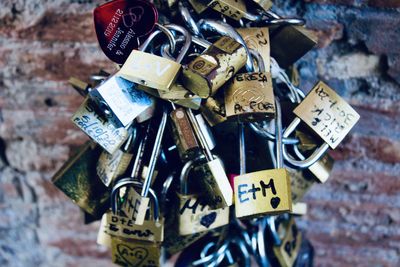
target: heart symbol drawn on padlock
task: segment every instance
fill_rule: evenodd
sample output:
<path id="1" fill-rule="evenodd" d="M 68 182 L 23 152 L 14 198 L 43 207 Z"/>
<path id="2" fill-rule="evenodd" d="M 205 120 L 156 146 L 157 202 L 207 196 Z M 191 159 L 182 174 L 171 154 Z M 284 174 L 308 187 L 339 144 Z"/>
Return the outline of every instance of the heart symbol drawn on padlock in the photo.
<path id="1" fill-rule="evenodd" d="M 119 256 L 130 266 L 138 266 L 142 264 L 146 259 L 149 253 L 146 249 L 142 247 L 138 247 L 132 248 L 127 245 L 123 244 L 118 244 L 117 247 L 117 251 Z"/>
<path id="2" fill-rule="evenodd" d="M 217 215 L 216 211 L 202 217 L 200 221 L 200 224 L 206 227 L 207 228 L 208 228 L 215 222 Z"/>
<path id="3" fill-rule="evenodd" d="M 271 197 L 270 203 L 273 209 L 275 209 L 279 206 L 280 202 L 280 198 L 278 197 L 273 197 L 272 199 Z"/>
<path id="4" fill-rule="evenodd" d="M 94 21 L 96 34 L 101 48 L 107 57 L 118 64 L 123 64 L 130 54 L 132 50 L 137 49 L 141 43 L 145 40 L 152 31 L 158 19 L 158 13 L 156 7 L 148 1 L 140 0 L 115 0 L 97 7 L 94 11 Z"/>

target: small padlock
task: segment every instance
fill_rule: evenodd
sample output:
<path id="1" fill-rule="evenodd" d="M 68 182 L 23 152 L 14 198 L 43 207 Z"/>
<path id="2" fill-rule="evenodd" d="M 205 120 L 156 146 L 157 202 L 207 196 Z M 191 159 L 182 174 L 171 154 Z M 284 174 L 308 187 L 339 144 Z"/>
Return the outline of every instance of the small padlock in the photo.
<path id="1" fill-rule="evenodd" d="M 95 105 L 87 98 L 81 105 L 72 117 L 71 120 L 76 125 L 104 149 L 111 154 L 115 153 L 127 139 L 129 135 L 127 130 L 123 127 L 117 127 L 109 121 L 106 120 L 97 113 Z"/>
<path id="2" fill-rule="evenodd" d="M 161 216 L 158 199 L 156 193 L 151 189 L 149 189 L 149 193 L 152 200 L 151 202 L 153 207 L 149 212 L 148 219 L 145 219 L 142 225 L 137 224 L 129 218 L 115 214 L 110 211 L 104 214 L 102 220 L 101 224 L 101 228 L 104 232 L 104 233 L 115 237 L 145 241 L 159 243 L 163 241 L 164 237 L 164 220 Z M 137 181 L 133 181 L 129 179 L 123 181 L 129 183 L 133 187 L 139 187 L 143 184 Z M 117 201 L 117 196 L 112 196 L 112 200 Z"/>
<path id="3" fill-rule="evenodd" d="M 97 163 L 96 170 L 97 174 L 104 185 L 109 186 L 115 178 L 119 177 L 125 173 L 132 159 L 133 155 L 131 152 L 131 149 L 133 145 L 135 137 L 131 134 L 122 149 L 117 150 L 115 153 L 111 154 L 105 151 L 102 152 Z"/>
<path id="4" fill-rule="evenodd" d="M 144 221 L 147 208 L 148 208 L 149 200 L 148 195 L 155 168 L 160 152 L 161 144 L 166 124 L 167 118 L 167 114 L 164 110 L 157 133 L 152 151 L 149 162 L 147 174 L 144 180 L 142 189 L 140 195 L 134 187 L 128 187 L 125 198 L 123 204 L 121 208 L 127 217 L 131 219 L 135 224 L 142 225 Z M 130 180 L 138 179 L 138 169 L 141 164 L 141 153 L 139 152 L 136 157 L 133 167 L 131 175 Z M 122 182 L 117 182 L 113 188 L 112 195 L 115 196 L 118 194 L 120 189 L 126 187 L 128 184 L 124 181 Z M 113 202 L 112 210 L 114 214 L 119 210 L 118 205 L 118 200 Z M 144 143 L 144 142 L 143 139 L 139 147 L 140 152 Z"/>
<path id="5" fill-rule="evenodd" d="M 220 87 L 232 77 L 240 69 L 246 64 L 246 53 L 243 46 L 231 38 L 226 36 L 223 36 L 194 60 L 186 66 L 183 67 L 182 76 L 182 80 L 183 86 L 197 95 L 203 98 L 206 98 L 211 95 L 214 95 Z"/>
<path id="6" fill-rule="evenodd" d="M 238 21 L 247 16 L 247 11 L 245 1 L 241 0 L 212 0 L 208 5 L 209 7 L 222 14 L 230 18 Z"/>
<path id="7" fill-rule="evenodd" d="M 177 193 L 179 201 L 178 215 L 179 221 L 179 234 L 182 235 L 194 235 L 193 234 L 211 230 L 229 224 L 229 209 L 228 207 L 217 209 L 213 209 L 208 206 L 204 194 L 189 194 L 188 177 L 195 164 L 200 160 L 200 156 L 197 159 L 187 162 L 182 169 L 180 177 L 180 192 Z"/>
<path id="8" fill-rule="evenodd" d="M 270 52 L 270 45 L 269 28 L 265 27 L 261 27 L 259 28 L 236 28 L 237 32 L 241 35 L 246 44 L 248 48 L 257 51 L 263 59 L 265 70 L 266 72 L 270 72 L 271 67 Z"/>
<path id="9" fill-rule="evenodd" d="M 151 97 L 143 92 L 135 88 L 135 84 L 129 81 L 115 75 L 113 75 L 107 79 L 98 86 L 90 91 L 89 94 L 90 99 L 104 112 L 106 118 L 112 122 L 115 126 L 126 126 L 131 123 L 136 117 L 150 108 L 155 100 Z"/>
<path id="10" fill-rule="evenodd" d="M 154 89 L 168 91 L 177 78 L 181 68 L 180 64 L 162 57 L 144 52 L 152 41 L 162 31 L 154 31 L 149 37 L 139 48 L 139 50 L 133 50 L 124 64 L 117 74 L 118 75 L 128 80 Z M 169 31 L 157 23 L 158 28 L 163 29 L 163 32 Z"/>
<path id="11" fill-rule="evenodd" d="M 242 121 L 259 121 L 269 117 L 274 117 L 275 115 L 274 95 L 272 87 L 272 80 L 270 72 L 265 72 L 265 68 L 261 57 L 256 50 L 250 50 L 252 55 L 254 55 L 258 62 L 259 72 L 254 72 L 254 69 L 247 69 L 248 73 L 236 74 L 231 82 L 225 91 L 225 104 L 226 114 L 228 118 L 235 119 Z"/>
<path id="12" fill-rule="evenodd" d="M 272 235 L 276 237 L 273 239 L 281 241 L 279 243 L 275 243 L 273 247 L 273 252 L 279 263 L 283 267 L 292 267 L 296 260 L 300 250 L 302 241 L 302 235 L 300 231 L 296 225 L 293 217 L 290 217 L 290 219 L 285 219 L 280 221 L 275 227 L 276 231 L 272 231 Z"/>
<path id="13" fill-rule="evenodd" d="M 102 214 L 107 208 L 109 198 L 109 194 L 107 189 L 100 181 L 96 175 L 95 169 L 97 161 L 101 151 L 93 142 L 88 142 L 81 147 L 80 147 L 79 151 L 66 162 L 57 172 L 52 178 L 52 182 L 75 203 L 85 211 L 90 214 L 96 217 Z"/>
<path id="14" fill-rule="evenodd" d="M 223 95 L 222 97 L 218 94 L 212 97 L 208 97 L 201 106 L 200 109 L 201 112 L 209 124 L 212 127 L 224 122 L 227 120 L 225 106 L 224 99 Z"/>
<path id="15" fill-rule="evenodd" d="M 188 115 L 196 134 L 206 158 L 206 163 L 200 165 L 195 167 L 195 171 L 200 172 L 202 176 L 201 183 L 204 189 L 208 195 L 209 201 L 208 205 L 214 209 L 228 207 L 232 205 L 233 197 L 233 192 L 228 179 L 225 172 L 222 161 L 218 158 L 214 158 L 212 154 L 202 131 L 194 115 L 191 110 L 187 110 Z"/>
<path id="16" fill-rule="evenodd" d="M 282 144 L 282 132 L 281 113 L 279 101 L 275 101 L 277 116 L 275 120 L 276 140 L 276 169 L 255 172 L 245 174 L 246 170 L 245 146 L 243 125 L 241 124 L 239 135 L 240 155 L 240 171 L 241 175 L 236 177 L 234 181 L 235 205 L 236 217 L 241 218 L 250 218 L 262 216 L 269 214 L 276 214 L 292 211 L 292 203 L 290 185 L 290 181 L 287 170 L 283 167 Z"/>

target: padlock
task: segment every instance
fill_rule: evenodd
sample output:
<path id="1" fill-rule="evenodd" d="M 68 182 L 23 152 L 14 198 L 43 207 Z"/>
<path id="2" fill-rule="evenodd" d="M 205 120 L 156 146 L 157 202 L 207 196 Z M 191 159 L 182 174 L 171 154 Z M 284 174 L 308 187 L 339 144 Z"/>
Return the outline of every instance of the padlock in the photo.
<path id="1" fill-rule="evenodd" d="M 171 127 L 173 135 L 173 138 L 177 147 L 178 152 L 180 157 L 182 161 L 186 161 L 194 158 L 200 154 L 200 148 L 193 129 L 185 109 L 183 108 L 176 108 L 170 113 L 171 123 Z"/>
<path id="2" fill-rule="evenodd" d="M 288 154 L 285 144 L 283 147 L 283 154 L 287 162 L 293 166 L 304 168 L 308 168 L 320 159 L 326 152 L 330 148 L 335 149 L 355 125 L 361 116 L 347 103 L 323 82 L 318 82 L 301 103 L 293 111 L 297 116 L 286 129 L 283 136 L 286 138 L 294 131 L 301 121 L 305 122 L 324 142 L 307 158 L 297 160 Z"/>
<path id="3" fill-rule="evenodd" d="M 296 203 L 300 201 L 301 201 L 304 196 L 312 187 L 316 182 L 316 181 L 312 176 L 306 175 L 301 170 L 289 169 L 288 168 L 288 172 L 290 176 L 291 185 L 291 189 L 292 203 Z"/>
<path id="4" fill-rule="evenodd" d="M 212 97 L 208 97 L 203 103 L 200 108 L 200 110 L 202 114 L 205 118 L 209 124 L 212 127 L 224 122 L 227 120 L 225 106 L 224 101 L 224 97 L 218 94 Z"/>
<path id="5" fill-rule="evenodd" d="M 139 50 L 133 50 L 125 63 L 117 74 L 118 75 L 128 80 L 154 89 L 168 91 L 177 78 L 181 70 L 181 65 L 171 60 L 159 56 L 144 52 L 152 41 L 161 31 L 155 31 L 149 37 L 139 48 Z M 158 24 L 157 23 L 158 28 L 163 30 L 163 32 L 169 31 Z"/>
<path id="6" fill-rule="evenodd" d="M 104 112 L 106 118 L 111 121 L 115 125 L 124 127 L 130 124 L 136 117 L 150 108 L 155 100 L 151 97 L 143 92 L 135 88 L 135 84 L 129 81 L 115 75 L 113 75 L 107 79 L 98 86 L 90 91 L 89 94 L 90 99 L 98 106 L 100 110 Z"/>
<path id="7" fill-rule="evenodd" d="M 206 98 L 211 95 L 214 95 L 221 86 L 225 83 L 240 69 L 245 65 L 246 59 L 246 54 L 243 46 L 231 38 L 226 36 L 223 36 L 194 60 L 186 66 L 183 67 L 182 75 L 181 75 L 183 86 L 197 95 L 203 98 Z"/>
<path id="8" fill-rule="evenodd" d="M 294 63 L 312 49 L 316 46 L 318 39 L 316 35 L 311 31 L 302 26 L 284 25 L 286 26 L 270 26 L 270 46 L 271 56 L 279 63 L 280 67 L 284 68 L 288 67 Z M 297 49 L 292 49 L 294 45 Z"/>
<path id="9" fill-rule="evenodd" d="M 225 172 L 222 161 L 218 158 L 214 158 L 212 154 L 202 131 L 194 115 L 191 110 L 187 110 L 188 115 L 196 134 L 196 136 L 199 140 L 200 146 L 203 151 L 207 162 L 195 167 L 195 171 L 201 173 L 202 177 L 201 182 L 202 186 L 208 195 L 208 205 L 214 209 L 228 207 L 232 205 L 233 197 L 233 192 L 228 179 Z"/>
<path id="10" fill-rule="evenodd" d="M 117 127 L 109 121 L 106 120 L 97 113 L 95 105 L 87 98 L 81 105 L 72 117 L 71 120 L 76 125 L 84 132 L 104 149 L 111 154 L 115 153 L 127 139 L 129 134 L 127 130 L 123 127 Z"/>
<path id="11" fill-rule="evenodd" d="M 179 235 L 191 235 L 197 233 L 211 230 L 229 224 L 229 209 L 228 207 L 217 209 L 210 208 L 207 204 L 206 196 L 200 193 L 190 194 L 188 182 L 189 175 L 195 164 L 200 160 L 200 156 L 194 160 L 187 162 L 182 169 L 180 177 L 180 192 L 177 193 L 179 201 L 178 218 L 179 216 Z"/>
<path id="12" fill-rule="evenodd" d="M 105 151 L 102 152 L 97 163 L 96 170 L 98 176 L 105 186 L 109 186 L 115 178 L 119 177 L 125 173 L 132 159 L 133 155 L 131 151 L 134 142 L 135 137 L 131 134 L 122 149 L 117 150 L 115 153 L 111 154 Z"/>
<path id="13" fill-rule="evenodd" d="M 103 215 L 100 227 L 104 233 L 118 238 L 131 239 L 159 243 L 163 241 L 164 237 L 164 219 L 161 215 L 158 199 L 156 193 L 150 188 L 149 193 L 152 200 L 153 208 L 148 212 L 147 219 L 145 219 L 142 225 L 135 224 L 135 222 L 126 217 L 115 214 L 109 211 Z M 122 181 L 129 183 L 133 187 L 141 187 L 142 183 L 137 181 L 133 181 L 129 179 Z M 117 196 L 112 196 L 112 201 L 117 201 Z"/>
<path id="14" fill-rule="evenodd" d="M 79 151 L 66 162 L 57 172 L 52 178 L 52 182 L 75 203 L 85 211 L 90 214 L 96 217 L 104 212 L 107 208 L 109 198 L 109 194 L 107 189 L 100 181 L 96 174 L 95 169 L 98 158 L 100 154 L 100 149 L 92 142 L 88 142 L 81 147 L 80 147 Z"/>
<path id="15" fill-rule="evenodd" d="M 279 243 L 275 243 L 273 247 L 274 256 L 276 257 L 281 267 L 292 267 L 296 260 L 300 250 L 302 241 L 302 235 L 300 231 L 296 225 L 293 217 L 290 217 L 290 219 L 285 219 L 276 225 L 275 226 L 276 231 L 272 231 L 272 235 L 276 237 L 274 239 L 281 241 Z"/>
<path id="16" fill-rule="evenodd" d="M 196 12 L 196 13 L 200 14 L 205 11 L 208 7 L 208 4 L 213 0 L 188 0 L 188 1 Z"/>
<path id="17" fill-rule="evenodd" d="M 266 72 L 270 72 L 271 67 L 270 58 L 270 45 L 269 28 L 265 27 L 261 27 L 259 28 L 236 28 L 237 32 L 241 35 L 246 44 L 248 48 L 257 51 L 263 59 L 265 70 Z"/>
<path id="18" fill-rule="evenodd" d="M 208 5 L 209 7 L 222 14 L 230 18 L 238 21 L 247 15 L 247 11 L 245 1 L 241 0 L 212 0 Z"/>
<path id="19" fill-rule="evenodd" d="M 244 134 L 243 125 L 239 128 L 240 161 L 240 176 L 235 177 L 234 183 L 235 203 L 236 218 L 252 218 L 262 216 L 269 214 L 277 214 L 291 211 L 292 207 L 292 203 L 290 185 L 290 181 L 287 170 L 283 167 L 282 144 L 282 130 L 281 113 L 279 101 L 275 101 L 277 116 L 275 120 L 276 142 L 276 169 L 259 171 L 246 174 L 246 166 Z"/>
<path id="20" fill-rule="evenodd" d="M 152 179 L 160 152 L 161 144 L 167 120 L 167 114 L 164 110 L 162 116 L 155 139 L 150 158 L 146 177 L 144 180 L 140 195 L 134 187 L 128 186 L 126 194 L 121 210 L 134 224 L 142 225 L 144 221 L 147 208 L 148 208 L 149 200 L 148 195 Z M 130 180 L 138 179 L 139 167 L 143 164 L 141 161 L 141 151 L 145 141 L 142 140 L 139 146 L 139 151 L 136 157 L 131 174 Z M 112 196 L 117 196 L 121 188 L 126 187 L 130 183 L 126 183 L 124 179 L 123 182 L 117 182 L 114 186 L 112 192 Z M 118 204 L 119 202 L 112 199 L 114 204 L 111 209 L 115 215 L 119 209 Z M 147 129 L 151 126 L 149 125 Z"/>
<path id="21" fill-rule="evenodd" d="M 255 50 L 250 50 L 252 55 L 254 55 L 257 60 L 259 68 L 259 72 L 254 72 L 254 69 L 247 69 L 248 73 L 235 74 L 233 80 L 225 90 L 225 104 L 226 114 L 228 118 L 235 119 L 242 121 L 256 121 L 265 120 L 265 118 L 271 118 L 275 116 L 274 94 L 272 87 L 272 81 L 271 74 L 265 70 L 261 56 Z"/>

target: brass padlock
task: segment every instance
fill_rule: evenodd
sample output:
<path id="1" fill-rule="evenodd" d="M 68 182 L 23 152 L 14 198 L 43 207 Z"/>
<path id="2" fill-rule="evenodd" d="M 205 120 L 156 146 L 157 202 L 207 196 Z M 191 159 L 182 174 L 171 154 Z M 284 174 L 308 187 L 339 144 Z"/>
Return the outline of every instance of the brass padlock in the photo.
<path id="1" fill-rule="evenodd" d="M 179 235 L 192 235 L 200 232 L 209 231 L 228 224 L 229 222 L 229 209 L 228 207 L 217 209 L 213 209 L 208 206 L 204 194 L 189 194 L 188 178 L 191 171 L 196 163 L 200 158 L 187 162 L 182 169 L 180 177 L 180 191 L 177 195 L 179 200 L 179 207 L 178 211 L 179 223 Z"/>
<path id="2" fill-rule="evenodd" d="M 125 173 L 132 159 L 133 155 L 130 150 L 133 142 L 134 144 L 134 138 L 132 134 L 131 134 L 127 141 L 122 149 L 117 150 L 115 153 L 111 154 L 105 151 L 102 152 L 97 163 L 96 170 L 97 174 L 104 185 L 109 186 L 115 178 L 119 177 Z"/>
<path id="3" fill-rule="evenodd" d="M 262 216 L 269 214 L 277 214 L 292 211 L 292 204 L 290 182 L 287 170 L 283 166 L 282 143 L 282 135 L 281 112 L 279 102 L 275 101 L 277 116 L 275 120 L 276 135 L 277 159 L 275 165 L 277 169 L 259 171 L 246 174 L 246 154 L 244 130 L 243 124 L 240 124 L 239 130 L 240 162 L 240 175 L 235 177 L 234 181 L 235 207 L 236 217 L 241 218 L 252 218 Z"/>
<path id="4" fill-rule="evenodd" d="M 224 99 L 225 98 L 220 96 L 216 95 L 212 97 L 208 97 L 201 106 L 200 109 L 201 112 L 209 124 L 212 127 L 224 122 L 227 120 L 225 106 Z"/>
<path id="5" fill-rule="evenodd" d="M 201 148 L 205 154 L 206 162 L 196 167 L 195 166 L 195 171 L 201 173 L 202 176 L 201 183 L 204 189 L 208 195 L 208 205 L 214 209 L 228 207 L 232 205 L 233 197 L 233 192 L 228 179 L 225 172 L 222 161 L 218 158 L 215 158 L 212 154 L 202 131 L 194 115 L 191 110 L 188 110 L 187 113 L 195 131 L 196 135 L 199 140 Z"/>
<path id="6" fill-rule="evenodd" d="M 304 196 L 311 188 L 316 182 L 314 178 L 304 174 L 305 173 L 300 170 L 290 169 L 288 169 L 288 173 L 290 174 L 291 186 L 291 190 L 292 202 L 295 203 L 301 201 Z"/>
<path id="7" fill-rule="evenodd" d="M 198 143 L 192 126 L 190 122 L 187 114 L 185 109 L 181 108 L 177 108 L 172 111 L 170 115 L 171 121 L 171 126 L 174 140 L 177 147 L 178 152 L 182 161 L 186 161 L 195 158 L 200 152 L 200 148 Z"/>
<path id="8" fill-rule="evenodd" d="M 265 27 L 261 27 L 259 28 L 236 28 L 237 32 L 241 35 L 246 44 L 248 48 L 257 51 L 263 59 L 265 70 L 266 72 L 270 72 L 271 67 L 270 52 L 270 45 L 269 28 Z"/>
<path id="9" fill-rule="evenodd" d="M 280 240 L 279 244 L 274 244 L 273 249 L 274 254 L 278 261 L 281 267 L 292 267 L 296 260 L 300 250 L 302 239 L 302 235 L 300 231 L 296 226 L 293 216 L 289 220 L 285 220 L 277 225 L 279 226 L 275 226 L 276 231 L 272 234 L 276 236 L 274 239 Z"/>
<path id="10" fill-rule="evenodd" d="M 136 224 L 142 225 L 145 219 L 146 211 L 149 204 L 149 199 L 148 195 L 154 172 L 160 152 L 161 144 L 167 120 L 167 114 L 164 110 L 157 132 L 149 161 L 148 169 L 141 188 L 141 194 L 136 191 L 135 187 L 131 186 L 134 179 L 139 180 L 139 165 L 144 164 L 141 162 L 142 150 L 146 141 L 142 140 L 138 150 L 130 177 L 119 180 L 114 186 L 112 192 L 112 199 L 113 203 L 112 208 L 113 213 L 116 214 L 120 210 L 118 206 L 119 203 L 117 199 L 120 189 L 123 188 L 128 187 L 125 198 L 121 207 L 121 211 Z M 149 123 L 149 125 L 147 129 L 151 128 Z"/>
<path id="11" fill-rule="evenodd" d="M 214 95 L 221 86 L 225 83 L 240 69 L 246 64 L 246 53 L 243 46 L 231 38 L 226 36 L 223 36 L 194 60 L 186 66 L 183 67 L 182 76 L 181 75 L 183 86 L 202 98 L 206 98 L 211 95 Z"/>
<path id="12" fill-rule="evenodd" d="M 109 194 L 107 189 L 100 181 L 96 175 L 95 169 L 97 160 L 101 149 L 91 142 L 88 142 L 81 147 L 80 147 L 79 151 L 66 162 L 57 172 L 53 177 L 52 181 L 56 187 L 57 187 L 75 203 L 85 211 L 94 216 L 101 215 L 107 208 L 109 198 Z"/>
<path id="13" fill-rule="evenodd" d="M 144 52 L 155 37 L 162 32 L 159 30 L 155 30 L 139 48 L 139 50 L 133 50 L 124 64 L 117 74 L 118 75 L 128 80 L 154 89 L 168 91 L 177 78 L 181 70 L 181 65 L 175 62 L 159 56 Z M 164 32 L 169 30 L 157 24 L 158 28 L 162 29 Z"/>
<path id="14" fill-rule="evenodd" d="M 329 87 L 321 81 L 319 81 L 300 104 L 292 111 L 329 145 L 334 150 L 350 131 L 360 118 L 359 114 L 346 102 Z"/>
<path id="15" fill-rule="evenodd" d="M 135 224 L 135 222 L 130 219 L 126 217 L 114 214 L 110 211 L 109 211 L 103 215 L 101 223 L 101 228 L 104 233 L 110 235 L 114 237 L 138 240 L 159 243 L 163 241 L 164 237 L 164 220 L 161 216 L 158 199 L 154 191 L 150 189 L 150 196 L 152 199 L 153 207 L 151 211 L 149 211 L 148 219 L 145 219 L 142 225 Z M 141 186 L 140 182 L 133 182 L 132 185 Z"/>
<path id="16" fill-rule="evenodd" d="M 98 86 L 90 91 L 89 94 L 90 99 L 98 106 L 100 110 L 104 112 L 106 118 L 112 122 L 115 126 L 126 126 L 132 123 L 135 118 L 153 105 L 154 99 L 143 92 L 135 88 L 135 84 L 129 81 L 115 75 L 113 75 L 104 81 Z"/>
<path id="17" fill-rule="evenodd" d="M 302 26 L 297 26 L 287 25 L 285 26 L 274 26 L 270 27 L 271 56 L 275 59 L 282 68 L 287 68 L 294 63 L 303 56 L 309 51 L 314 48 L 317 43 L 318 39 L 316 35 L 311 31 Z"/>
<path id="18" fill-rule="evenodd" d="M 235 119 L 242 121 L 259 121 L 269 117 L 271 118 L 275 116 L 275 112 L 274 95 L 272 87 L 272 81 L 271 74 L 265 70 L 261 56 L 255 50 L 250 50 L 257 60 L 259 69 L 259 72 L 254 72 L 254 66 L 253 70 L 247 69 L 248 73 L 236 74 L 232 82 L 225 90 L 225 104 L 226 114 L 228 118 Z"/>
<path id="19" fill-rule="evenodd" d="M 238 21 L 247 15 L 247 11 L 245 3 L 243 0 L 212 0 L 208 5 L 209 7 L 222 14 L 228 17 Z"/>
<path id="20" fill-rule="evenodd" d="M 106 120 L 97 113 L 96 112 L 96 107 L 91 102 L 87 97 L 72 117 L 71 120 L 76 125 L 104 149 L 111 154 L 115 153 L 128 138 L 128 131 L 123 127 L 117 127 L 109 121 Z"/>

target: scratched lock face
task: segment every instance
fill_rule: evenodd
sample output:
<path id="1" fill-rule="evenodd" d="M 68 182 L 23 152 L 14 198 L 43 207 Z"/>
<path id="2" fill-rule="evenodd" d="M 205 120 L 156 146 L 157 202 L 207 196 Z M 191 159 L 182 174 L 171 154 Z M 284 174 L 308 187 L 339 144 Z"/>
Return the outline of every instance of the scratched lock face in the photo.
<path id="1" fill-rule="evenodd" d="M 271 169 L 237 176 L 234 181 L 235 210 L 237 218 L 253 218 L 263 216 L 265 215 L 278 214 L 291 211 L 292 207 L 290 184 L 290 180 L 287 171 L 284 169 Z"/>
<path id="2" fill-rule="evenodd" d="M 149 267 L 155 267 L 160 266 L 161 250 L 158 244 L 149 242 L 145 242 L 130 240 L 121 240 L 113 237 L 111 242 L 112 260 L 113 262 L 122 266 Z"/>

